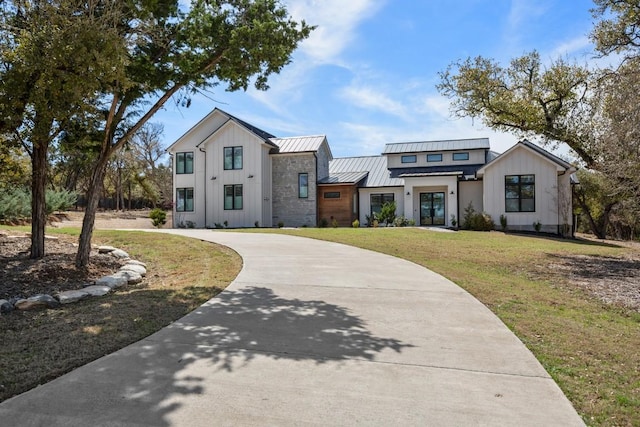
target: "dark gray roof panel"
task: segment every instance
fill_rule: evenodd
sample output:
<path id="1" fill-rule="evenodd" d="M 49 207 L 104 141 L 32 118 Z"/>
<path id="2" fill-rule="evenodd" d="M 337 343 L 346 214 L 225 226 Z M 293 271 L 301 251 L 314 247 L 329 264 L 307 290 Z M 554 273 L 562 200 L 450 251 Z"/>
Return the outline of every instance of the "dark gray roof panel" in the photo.
<path id="1" fill-rule="evenodd" d="M 335 174 L 349 172 L 369 172 L 362 185 L 364 187 L 385 187 L 404 186 L 403 180 L 399 178 L 391 178 L 390 172 L 387 168 L 387 158 L 383 156 L 365 156 L 363 157 L 357 157 L 339 158 L 331 160 L 329 164 L 329 172 L 330 176 Z"/>
<path id="2" fill-rule="evenodd" d="M 477 138 L 475 139 L 445 140 L 435 141 L 396 143 L 392 143 L 386 144 L 383 154 L 417 153 L 425 152 L 444 151 L 470 150 L 473 149 L 490 149 L 489 138 Z"/>
<path id="3" fill-rule="evenodd" d="M 477 170 L 484 166 L 481 164 L 477 164 L 473 165 L 456 165 L 440 166 L 422 167 L 400 168 L 391 169 L 391 177 L 410 176 L 408 175 L 417 176 L 416 174 L 438 174 L 456 172 L 461 172 L 461 174 L 466 176 L 475 175 Z"/>

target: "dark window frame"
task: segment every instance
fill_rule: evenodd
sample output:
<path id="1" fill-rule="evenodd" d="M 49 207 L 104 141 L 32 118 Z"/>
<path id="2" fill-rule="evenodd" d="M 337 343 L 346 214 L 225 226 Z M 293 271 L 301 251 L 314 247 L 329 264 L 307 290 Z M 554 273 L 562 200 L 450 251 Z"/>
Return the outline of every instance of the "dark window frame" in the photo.
<path id="1" fill-rule="evenodd" d="M 535 174 L 522 174 L 518 175 L 505 175 L 505 212 L 516 213 L 527 213 L 536 212 L 535 193 Z M 514 201 L 517 201 L 517 206 L 514 206 Z"/>
<path id="2" fill-rule="evenodd" d="M 303 198 L 305 199 L 309 197 L 309 184 L 308 173 L 299 173 L 298 176 L 298 196 L 299 198 Z M 303 184 L 302 179 L 304 176 L 305 180 L 304 185 Z"/>
<path id="3" fill-rule="evenodd" d="M 243 170 L 243 146 L 231 146 L 229 147 L 223 147 L 223 170 Z M 228 156 L 230 158 L 231 164 L 228 166 L 227 161 Z"/>
<path id="4" fill-rule="evenodd" d="M 176 155 L 176 174 L 193 174 L 194 160 L 194 152 L 177 152 Z M 186 161 L 190 159 L 190 162 Z M 186 167 L 190 165 L 190 168 Z"/>
<path id="5" fill-rule="evenodd" d="M 395 202 L 395 193 L 371 193 L 370 196 L 370 215 L 373 216 L 375 212 L 376 213 L 380 212 L 381 207 L 386 203 L 389 202 Z M 380 197 L 379 209 L 374 212 L 374 207 L 373 198 L 375 197 Z M 377 202 L 375 206 L 378 206 Z"/>
<path id="6" fill-rule="evenodd" d="M 182 188 L 176 188 L 176 212 L 195 212 L 194 206 L 195 208 L 194 197 L 194 187 L 184 187 Z M 190 210 L 187 201 L 190 199 L 191 203 Z M 180 200 L 184 200 L 181 207 Z M 182 197 L 180 196 L 182 192 Z M 190 197 L 187 196 L 190 195 Z"/>
<path id="7" fill-rule="evenodd" d="M 401 163 L 416 163 L 417 161 L 417 155 L 402 155 L 401 158 Z"/>
<path id="8" fill-rule="evenodd" d="M 468 161 L 469 159 L 469 152 L 459 152 L 457 153 L 453 153 L 452 156 L 452 160 L 455 161 Z"/>
<path id="9" fill-rule="evenodd" d="M 223 204 L 224 210 L 243 210 L 244 203 L 243 200 L 244 199 L 243 184 L 232 184 L 228 185 L 224 185 L 223 192 Z M 230 197 L 230 205 L 227 204 L 227 197 Z M 231 194 L 227 195 L 229 188 L 231 190 Z"/>
<path id="10" fill-rule="evenodd" d="M 437 162 L 441 162 L 443 161 L 443 157 L 442 153 L 435 153 L 431 154 L 427 154 L 426 159 L 427 162 L 430 163 Z"/>
<path id="11" fill-rule="evenodd" d="M 330 191 L 326 192 L 323 192 L 323 198 L 326 199 L 340 199 L 341 197 L 341 192 L 339 191 Z"/>

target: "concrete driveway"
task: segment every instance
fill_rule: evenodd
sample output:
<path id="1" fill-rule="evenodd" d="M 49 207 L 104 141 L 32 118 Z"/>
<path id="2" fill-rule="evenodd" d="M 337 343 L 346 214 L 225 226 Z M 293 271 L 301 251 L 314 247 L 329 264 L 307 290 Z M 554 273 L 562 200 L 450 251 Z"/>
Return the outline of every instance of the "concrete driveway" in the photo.
<path id="1" fill-rule="evenodd" d="M 172 233 L 220 243 L 236 250 L 244 260 L 243 270 L 228 289 L 192 313 L 146 339 L 89 364 L 51 382 L 0 404 L 0 423 L 4 426 L 129 426 L 312 425 L 433 425 L 576 426 L 584 424 L 562 392 L 524 345 L 489 310 L 455 284 L 426 269 L 401 259 L 338 244 L 280 235 L 216 232 L 209 230 L 167 230 Z"/>

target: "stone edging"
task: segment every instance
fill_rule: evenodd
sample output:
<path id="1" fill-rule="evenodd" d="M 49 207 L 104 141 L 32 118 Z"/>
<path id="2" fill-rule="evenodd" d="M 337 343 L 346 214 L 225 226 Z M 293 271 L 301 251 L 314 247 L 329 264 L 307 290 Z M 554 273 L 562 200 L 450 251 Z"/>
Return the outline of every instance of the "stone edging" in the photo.
<path id="1" fill-rule="evenodd" d="M 125 251 L 109 246 L 98 246 L 98 253 L 103 254 L 109 254 L 119 259 L 125 260 L 125 264 L 116 272 L 112 274 L 98 279 L 94 282 L 87 283 L 83 289 L 75 290 L 71 290 L 59 292 L 52 296 L 47 294 L 39 294 L 26 298 L 13 298 L 10 300 L 0 299 L 0 313 L 4 314 L 16 310 L 31 310 L 51 308 L 56 308 L 64 304 L 70 304 L 91 297 L 96 297 L 103 296 L 109 293 L 113 290 L 128 284 L 136 284 L 141 282 L 147 273 L 146 264 L 136 260 L 130 259 L 129 255 Z"/>

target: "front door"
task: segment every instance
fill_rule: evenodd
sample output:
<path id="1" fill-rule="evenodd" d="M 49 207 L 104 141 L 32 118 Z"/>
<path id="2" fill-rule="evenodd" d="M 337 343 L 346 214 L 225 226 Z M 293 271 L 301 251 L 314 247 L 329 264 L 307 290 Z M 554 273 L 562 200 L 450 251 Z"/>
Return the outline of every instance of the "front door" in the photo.
<path id="1" fill-rule="evenodd" d="M 438 226 L 445 225 L 445 203 L 444 192 L 432 192 L 428 193 L 420 193 L 420 225 L 434 225 Z"/>

